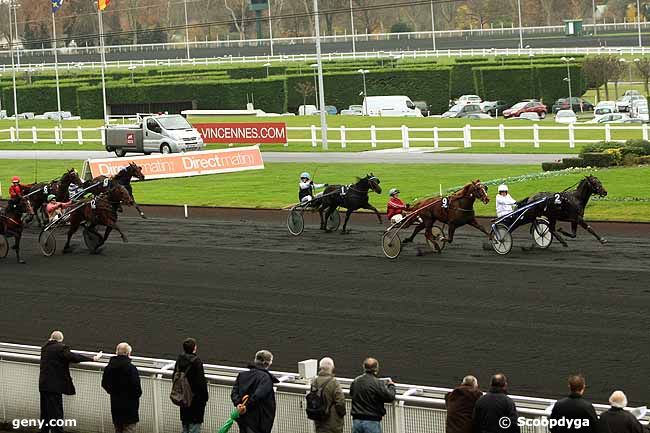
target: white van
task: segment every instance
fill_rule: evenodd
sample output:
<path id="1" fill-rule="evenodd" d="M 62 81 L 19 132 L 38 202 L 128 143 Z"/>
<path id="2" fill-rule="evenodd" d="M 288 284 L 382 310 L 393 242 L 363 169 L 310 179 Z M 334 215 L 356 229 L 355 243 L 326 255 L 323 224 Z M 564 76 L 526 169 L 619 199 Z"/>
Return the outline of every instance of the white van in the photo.
<path id="1" fill-rule="evenodd" d="M 364 98 L 363 105 L 363 114 L 370 116 L 415 117 L 423 117 L 421 112 L 407 96 L 373 96 Z"/>

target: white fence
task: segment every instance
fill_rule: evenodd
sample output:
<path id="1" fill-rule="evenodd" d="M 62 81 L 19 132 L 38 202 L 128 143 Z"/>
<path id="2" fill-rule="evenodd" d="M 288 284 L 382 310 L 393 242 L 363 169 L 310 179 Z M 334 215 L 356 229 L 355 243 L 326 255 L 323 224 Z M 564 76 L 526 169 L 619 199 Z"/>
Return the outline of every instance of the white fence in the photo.
<path id="1" fill-rule="evenodd" d="M 421 146 L 436 149 L 447 147 L 461 147 L 467 149 L 484 144 L 493 144 L 503 148 L 513 144 L 530 144 L 535 149 L 541 148 L 543 144 L 556 144 L 567 145 L 568 149 L 574 149 L 577 144 L 594 143 L 600 141 L 624 141 L 628 139 L 649 139 L 649 124 L 618 125 L 614 124 L 596 125 L 589 124 L 548 126 L 535 123 L 531 125 L 514 126 L 501 124 L 496 126 L 475 126 L 468 124 L 462 127 L 441 127 L 419 128 L 403 125 L 399 127 L 378 127 L 373 125 L 367 128 L 337 127 L 328 127 L 328 142 L 338 144 L 342 150 L 351 147 L 400 147 L 404 149 Z M 73 128 L 57 127 L 51 128 L 12 128 L 0 130 L 0 143 L 53 143 L 59 145 L 66 143 L 83 144 L 104 142 L 104 128 L 84 128 L 80 126 Z M 319 126 L 312 125 L 308 127 L 287 127 L 288 137 L 285 147 L 295 144 L 309 144 L 315 148 L 322 144 Z"/>
<path id="2" fill-rule="evenodd" d="M 10 423 L 17 419 L 39 419 L 39 401 L 38 384 L 40 347 L 0 343 L 0 422 Z M 450 389 L 402 384 L 397 384 L 397 402 L 386 405 L 387 415 L 382 423 L 385 433 L 445 433 L 445 395 Z M 169 401 L 170 379 L 174 364 L 172 360 L 133 357 L 132 361 L 137 366 L 141 376 L 143 395 L 140 402 L 140 422 L 137 428 L 137 433 L 177 433 L 180 429 L 178 408 Z M 72 369 L 72 374 L 78 395 L 65 398 L 65 418 L 77 420 L 76 431 L 91 433 L 112 431 L 109 396 L 100 387 L 102 371 L 109 357 L 105 357 L 101 362 L 84 363 Z M 276 386 L 277 412 L 273 433 L 312 433 L 312 425 L 304 413 L 304 397 L 309 390 L 309 380 L 295 373 L 273 372 L 282 381 Z M 236 375 L 243 369 L 212 365 L 205 365 L 210 397 L 207 407 L 203 431 L 216 431 L 229 416 L 232 409 L 230 390 Z M 547 409 L 555 400 L 515 396 L 511 396 L 517 405 L 520 416 L 541 421 L 548 413 Z M 543 426 L 527 427 L 522 428 L 522 433 L 546 433 L 547 429 Z M 347 397 L 351 379 L 339 378 Z M 350 431 L 350 415 L 345 418 L 346 426 L 345 431 Z M 598 411 L 606 410 L 606 406 L 596 405 Z M 348 399 L 347 404 L 349 414 L 351 404 Z M 237 433 L 236 425 L 231 432 Z"/>

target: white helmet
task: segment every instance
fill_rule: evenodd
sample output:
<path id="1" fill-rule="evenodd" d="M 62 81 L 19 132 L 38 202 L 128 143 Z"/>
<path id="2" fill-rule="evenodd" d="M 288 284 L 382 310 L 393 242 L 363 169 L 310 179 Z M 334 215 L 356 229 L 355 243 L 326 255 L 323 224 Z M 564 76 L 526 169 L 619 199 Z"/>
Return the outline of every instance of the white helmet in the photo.
<path id="1" fill-rule="evenodd" d="M 499 193 L 504 192 L 508 192 L 508 186 L 504 184 L 500 184 L 502 185 L 499 185 L 498 190 Z"/>

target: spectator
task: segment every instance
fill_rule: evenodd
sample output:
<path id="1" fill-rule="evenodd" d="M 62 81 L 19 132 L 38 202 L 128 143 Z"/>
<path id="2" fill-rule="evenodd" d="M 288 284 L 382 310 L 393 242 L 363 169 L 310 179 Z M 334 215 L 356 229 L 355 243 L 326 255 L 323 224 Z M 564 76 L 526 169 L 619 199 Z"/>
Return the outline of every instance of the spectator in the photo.
<path id="1" fill-rule="evenodd" d="M 249 370 L 238 374 L 230 396 L 232 402 L 240 411 L 241 415 L 237 421 L 241 433 L 270 433 L 273 427 L 275 417 L 276 407 L 274 384 L 280 382 L 268 371 L 273 361 L 273 354 L 267 350 L 260 350 L 255 355 L 254 363 L 248 366 Z M 245 395 L 249 398 L 245 407 L 242 405 Z"/>
<path id="2" fill-rule="evenodd" d="M 642 425 L 633 414 L 624 410 L 628 403 L 626 395 L 621 391 L 614 391 L 609 398 L 611 408 L 600 415 L 600 430 L 604 433 L 644 433 L 644 429 Z"/>
<path id="3" fill-rule="evenodd" d="M 350 388 L 350 393 L 352 400 L 352 406 L 351 413 L 353 420 L 352 433 L 381 433 L 382 429 L 381 424 L 381 420 L 386 413 L 384 404 L 389 403 L 394 401 L 396 392 L 394 384 L 391 379 L 381 380 L 377 377 L 379 369 L 379 362 L 373 358 L 366 358 L 363 364 L 364 374 L 355 378 Z"/>
<path id="4" fill-rule="evenodd" d="M 41 349 L 39 384 L 41 419 L 44 423 L 40 433 L 46 433 L 50 431 L 54 433 L 63 432 L 62 427 L 55 426 L 49 427 L 47 423 L 51 420 L 64 420 L 62 395 L 75 395 L 75 390 L 70 373 L 69 364 L 99 360 L 103 354 L 100 352 L 92 358 L 79 354 L 72 353 L 69 347 L 63 343 L 64 336 L 60 330 L 52 332 L 50 339 Z"/>
<path id="5" fill-rule="evenodd" d="M 501 373 L 494 375 L 491 380 L 490 389 L 486 394 L 479 398 L 475 405 L 472 417 L 473 429 L 474 433 L 519 433 L 520 431 L 517 421 L 518 416 L 515 404 L 507 395 L 508 384 L 506 376 Z"/>
<path id="6" fill-rule="evenodd" d="M 317 389 L 322 394 L 323 406 L 328 409 L 327 419 L 315 421 L 315 429 L 316 433 L 342 433 L 344 425 L 344 417 L 346 414 L 346 408 L 345 397 L 341 387 L 334 375 L 334 362 L 330 357 L 325 357 L 319 361 L 319 372 L 317 377 L 312 384 L 313 389 Z"/>
<path id="7" fill-rule="evenodd" d="M 140 379 L 137 368 L 131 362 L 130 358 L 132 349 L 129 344 L 123 342 L 117 345 L 116 352 L 116 356 L 111 358 L 103 373 L 102 382 L 102 386 L 110 396 L 112 420 L 115 428 L 115 433 L 134 433 L 136 425 L 139 421 L 139 400 L 142 394 Z"/>
<path id="8" fill-rule="evenodd" d="M 201 360 L 196 354 L 198 346 L 196 340 L 192 338 L 187 338 L 183 343 L 183 353 L 178 356 L 174 369 L 174 375 L 179 371 L 184 371 L 192 392 L 192 399 L 190 407 L 180 407 L 180 415 L 183 433 L 200 433 L 202 424 L 204 419 L 205 408 L 209 397 L 203 365 Z"/>
<path id="9" fill-rule="evenodd" d="M 461 384 L 445 396 L 446 406 L 446 433 L 472 433 L 472 414 L 477 400 L 483 395 L 479 389 L 477 380 L 474 376 L 468 375 L 463 380 Z"/>
<path id="10" fill-rule="evenodd" d="M 580 374 L 569 375 L 568 384 L 570 391 L 569 396 L 556 402 L 549 418 L 557 420 L 564 418 L 564 422 L 551 429 L 551 433 L 565 433 L 569 432 L 592 433 L 596 433 L 600 431 L 598 417 L 592 404 L 583 398 L 586 386 L 584 377 Z M 570 424 L 565 421 L 575 420 L 576 422 Z"/>

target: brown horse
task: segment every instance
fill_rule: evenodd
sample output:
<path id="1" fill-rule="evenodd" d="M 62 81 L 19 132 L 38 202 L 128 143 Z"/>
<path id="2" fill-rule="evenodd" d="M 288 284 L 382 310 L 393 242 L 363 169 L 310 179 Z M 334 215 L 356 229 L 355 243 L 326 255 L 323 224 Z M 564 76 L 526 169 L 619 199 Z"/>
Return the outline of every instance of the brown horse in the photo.
<path id="1" fill-rule="evenodd" d="M 477 179 L 468 184 L 459 191 L 448 197 L 441 197 L 437 196 L 425 199 L 412 205 L 408 210 L 421 218 L 422 222 L 417 225 L 412 235 L 404 240 L 403 243 L 412 242 L 416 235 L 424 228 L 426 238 L 441 252 L 432 234 L 432 228 L 435 222 L 439 221 L 448 225 L 448 236 L 445 240 L 449 243 L 453 243 L 454 233 L 456 228 L 469 224 L 489 236 L 489 232 L 477 222 L 473 208 L 475 200 L 479 198 L 485 205 L 490 201 L 487 192 L 487 187 Z"/>
<path id="2" fill-rule="evenodd" d="M 116 184 L 124 187 L 128 192 L 133 202 L 141 217 L 145 218 L 144 213 L 140 208 L 135 201 L 131 184 L 131 179 L 136 178 L 141 181 L 145 180 L 145 177 L 142 171 L 142 167 L 130 161 L 129 165 L 123 168 L 116 174 L 110 178 L 102 175 L 96 177 L 84 183 L 83 186 L 85 193 L 96 195 L 106 192 Z M 119 205 L 115 207 L 117 211 L 119 209 Z"/>
<path id="3" fill-rule="evenodd" d="M 75 168 L 71 168 L 65 172 L 59 180 L 55 180 L 48 183 L 37 183 L 32 185 L 25 193 L 29 200 L 32 209 L 40 226 L 43 227 L 43 221 L 49 220 L 44 213 L 44 205 L 47 201 L 48 194 L 54 194 L 59 202 L 66 202 L 70 199 L 68 189 L 71 184 L 81 185 L 82 182 Z"/>
<path id="4" fill-rule="evenodd" d="M 13 237 L 15 242 L 13 248 L 16 254 L 17 262 L 21 264 L 25 264 L 25 262 L 20 255 L 20 246 L 23 229 L 22 215 L 28 211 L 28 199 L 24 197 L 19 199 L 9 201 L 8 204 L 3 213 L 0 214 L 0 234 L 9 237 Z"/>
<path id="5" fill-rule="evenodd" d="M 87 224 L 86 229 L 103 240 L 93 253 L 96 253 L 99 248 L 107 239 L 110 233 L 113 229 L 118 230 L 124 243 L 128 241 L 126 236 L 117 224 L 117 214 L 114 210 L 114 204 L 120 204 L 133 205 L 134 203 L 126 188 L 120 185 L 115 185 L 110 190 L 91 199 L 86 199 L 81 203 L 71 213 L 69 221 L 70 225 L 65 246 L 63 252 L 66 253 L 72 250 L 70 243 L 72 237 L 83 223 Z M 107 227 L 103 236 L 97 232 L 96 227 L 100 225 Z"/>

